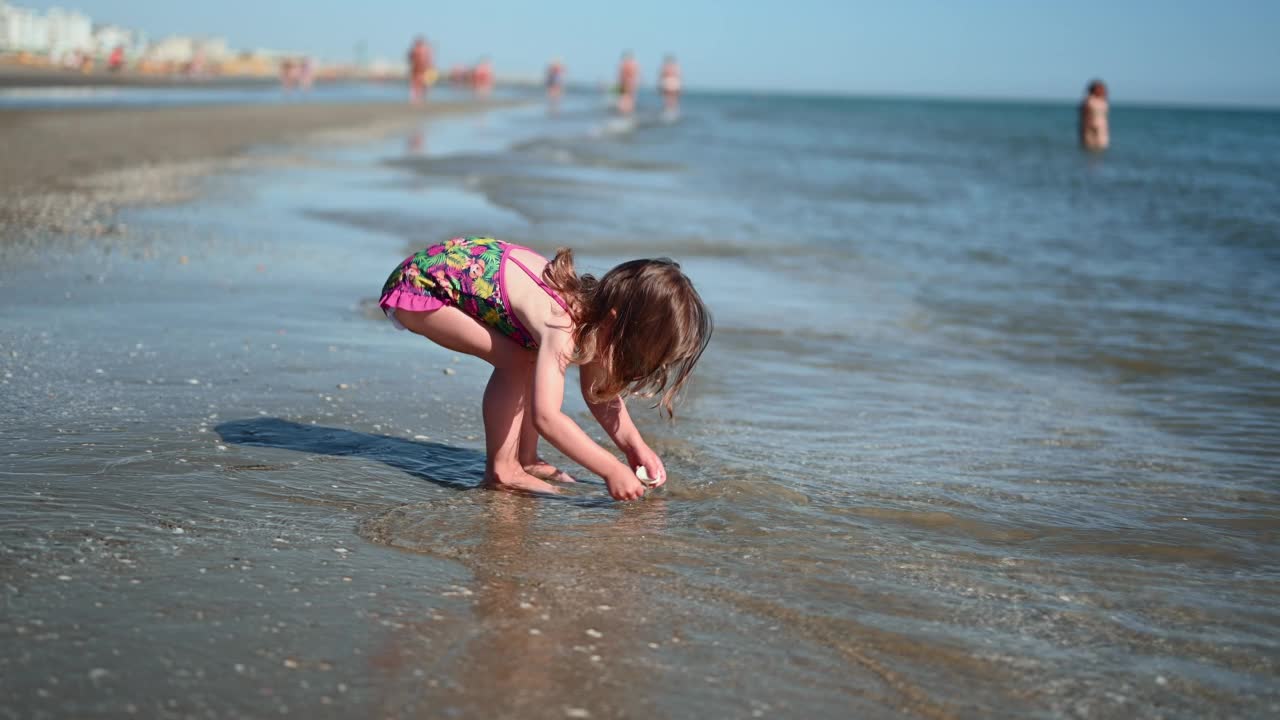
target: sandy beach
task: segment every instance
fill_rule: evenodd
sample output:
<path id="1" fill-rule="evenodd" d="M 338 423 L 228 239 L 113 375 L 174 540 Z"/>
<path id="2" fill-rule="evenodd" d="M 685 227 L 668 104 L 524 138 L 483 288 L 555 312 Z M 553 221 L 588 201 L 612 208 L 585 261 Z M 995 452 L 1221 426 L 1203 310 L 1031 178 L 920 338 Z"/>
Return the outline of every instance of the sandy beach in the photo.
<path id="1" fill-rule="evenodd" d="M 16 238 L 23 229 L 44 228 L 62 232 L 103 233 L 113 206 L 122 202 L 161 201 L 190 195 L 184 183 L 194 177 L 234 164 L 242 151 L 257 146 L 307 143 L 318 133 L 328 133 L 326 141 L 366 139 L 421 123 L 427 119 L 476 110 L 483 106 L 470 102 L 435 103 L 425 108 L 399 103 L 214 105 L 171 107 L 48 109 L 0 109 L 0 225 L 0 242 Z"/>
<path id="2" fill-rule="evenodd" d="M 196 77 L 178 74 L 149 74 L 128 70 L 111 73 L 100 66 L 97 71 L 90 73 L 64 68 L 3 62 L 0 66 L 0 88 L 29 87 L 155 87 L 164 88 L 187 87 L 238 87 L 272 85 L 278 83 L 278 79 L 273 77 L 222 77 L 218 76 Z"/>
<path id="3" fill-rule="evenodd" d="M 0 192 L 9 193 L 32 189 L 73 187 L 78 179 L 93 173 L 137 166 L 218 158 L 258 144 L 301 142 L 317 131 L 340 129 L 386 129 L 419 123 L 431 117 L 475 110 L 480 106 L 474 103 L 435 104 L 426 109 L 401 103 L 378 104 L 298 104 L 148 108 L 100 108 L 69 110 L 0 110 L 0 144 L 5 160 L 0 166 Z"/>

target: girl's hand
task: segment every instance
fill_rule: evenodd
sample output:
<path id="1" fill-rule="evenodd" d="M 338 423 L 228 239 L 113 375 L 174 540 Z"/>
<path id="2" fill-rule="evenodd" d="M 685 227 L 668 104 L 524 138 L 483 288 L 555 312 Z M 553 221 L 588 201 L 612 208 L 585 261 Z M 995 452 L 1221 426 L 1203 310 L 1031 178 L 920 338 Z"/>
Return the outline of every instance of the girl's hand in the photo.
<path id="1" fill-rule="evenodd" d="M 629 464 L 632 469 L 642 466 L 646 469 L 649 478 L 654 481 L 650 487 L 654 488 L 662 486 L 667 480 L 664 466 L 660 458 L 646 444 L 642 442 L 626 451 Z"/>
<path id="2" fill-rule="evenodd" d="M 624 470 L 605 477 L 606 484 L 610 494 L 615 500 L 624 501 L 635 500 L 643 497 L 646 491 L 645 485 L 629 470 Z"/>

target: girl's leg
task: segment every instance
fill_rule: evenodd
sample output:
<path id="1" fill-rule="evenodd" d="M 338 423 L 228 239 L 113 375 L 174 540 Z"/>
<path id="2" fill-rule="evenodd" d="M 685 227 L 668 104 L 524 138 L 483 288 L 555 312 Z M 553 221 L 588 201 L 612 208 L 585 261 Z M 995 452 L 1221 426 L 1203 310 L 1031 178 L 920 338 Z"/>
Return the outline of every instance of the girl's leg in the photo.
<path id="1" fill-rule="evenodd" d="M 555 488 L 525 471 L 518 455 L 526 410 L 531 398 L 531 383 L 534 354 L 452 306 L 447 306 L 431 312 L 396 311 L 396 317 L 407 329 L 451 350 L 476 356 L 489 362 L 495 368 L 484 393 L 483 409 L 486 437 L 486 481 L 500 486 L 540 492 L 556 492 Z"/>
<path id="2" fill-rule="evenodd" d="M 529 384 L 530 374 L 521 368 L 495 367 L 484 392 L 483 412 L 486 440 L 486 480 L 501 486 L 541 492 L 555 492 L 554 488 L 542 480 L 526 472 L 519 458 L 519 451 L 523 418 L 528 415 L 527 408 L 531 395 Z"/>
<path id="3" fill-rule="evenodd" d="M 532 412 L 525 412 L 521 429 L 518 456 L 525 471 L 534 476 L 548 481 L 567 482 L 576 482 L 571 476 L 555 467 L 539 457 L 537 451 L 539 436 L 532 420 Z"/>

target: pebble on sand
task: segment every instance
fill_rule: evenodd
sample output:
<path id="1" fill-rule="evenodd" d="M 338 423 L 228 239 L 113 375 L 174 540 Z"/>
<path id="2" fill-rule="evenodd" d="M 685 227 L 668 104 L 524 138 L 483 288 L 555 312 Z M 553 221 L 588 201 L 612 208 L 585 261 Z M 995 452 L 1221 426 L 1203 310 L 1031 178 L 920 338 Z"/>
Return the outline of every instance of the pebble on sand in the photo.
<path id="1" fill-rule="evenodd" d="M 603 637 L 603 633 L 593 628 L 588 628 L 585 632 L 587 635 L 593 638 L 599 638 Z"/>

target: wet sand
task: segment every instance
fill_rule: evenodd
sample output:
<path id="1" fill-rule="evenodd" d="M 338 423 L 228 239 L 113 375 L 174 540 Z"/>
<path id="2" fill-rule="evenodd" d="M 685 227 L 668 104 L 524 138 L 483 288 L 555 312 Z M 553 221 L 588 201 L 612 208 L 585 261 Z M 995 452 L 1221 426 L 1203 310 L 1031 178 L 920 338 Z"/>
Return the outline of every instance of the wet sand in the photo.
<path id="1" fill-rule="evenodd" d="M 0 482 L 0 714 L 28 718 L 141 716 L 558 718 L 846 716 L 848 712 L 945 718 L 945 707 L 907 688 L 856 639 L 713 582 L 689 583 L 684 574 L 718 575 L 704 545 L 666 535 L 678 506 L 736 493 L 730 486 L 665 488 L 642 503 L 612 504 L 600 482 L 584 481 L 552 501 L 481 490 L 483 432 L 478 403 L 488 374 L 486 366 L 394 330 L 370 304 L 385 274 L 409 249 L 400 236 L 360 230 L 325 216 L 347 206 L 412 218 L 416 236 L 438 237 L 468 223 L 518 237 L 520 220 L 461 192 L 437 188 L 379 163 L 383 147 L 360 157 L 317 147 L 298 163 L 256 165 L 206 178 L 198 201 L 126 208 L 119 219 L 130 231 L 85 244 L 48 243 L 0 261 L 0 437 L 5 438 Z M 652 417 L 636 415 L 673 474 L 692 474 L 689 449 Z M 397 141 L 408 152 L 435 143 L 435 125 Z M 732 527 L 720 550 L 741 555 Z M 585 423 L 585 406 L 567 406 Z"/>
<path id="2" fill-rule="evenodd" d="M 399 103 L 241 105 L 147 108 L 101 108 L 66 110 L 0 109 L 0 244 L 35 228 L 92 235 L 111 231 L 111 210 L 120 203 L 158 201 L 190 197 L 184 181 L 237 163 L 246 149 L 266 144 L 305 143 L 325 132 L 325 140 L 373 138 L 438 117 L 477 110 L 495 103 L 455 102 L 431 104 L 425 108 Z"/>

